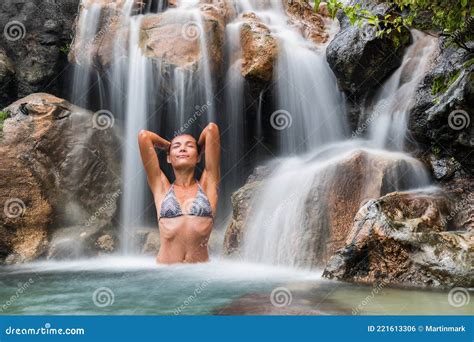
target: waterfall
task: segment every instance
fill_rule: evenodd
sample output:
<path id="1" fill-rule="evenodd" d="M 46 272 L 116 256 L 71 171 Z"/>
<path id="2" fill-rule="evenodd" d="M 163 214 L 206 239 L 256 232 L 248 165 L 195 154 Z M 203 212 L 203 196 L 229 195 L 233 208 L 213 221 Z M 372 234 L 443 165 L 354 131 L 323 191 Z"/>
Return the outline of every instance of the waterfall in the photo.
<path id="1" fill-rule="evenodd" d="M 89 62 L 85 65 L 74 64 L 73 75 L 73 82 L 71 98 L 71 102 L 82 107 L 87 107 L 88 101 L 89 85 L 91 81 L 91 73 L 87 71 L 92 67 L 92 55 L 90 43 L 85 44 L 81 52 L 84 56 L 83 60 Z M 101 7 L 96 4 L 92 4 L 89 8 L 84 8 L 78 20 L 78 30 L 75 38 L 83 42 L 92 42 L 98 30 L 101 11 Z"/>
<path id="2" fill-rule="evenodd" d="M 407 49 L 403 57 L 401 65 L 380 88 L 373 101 L 373 103 L 366 111 L 369 115 L 367 121 L 370 120 L 369 133 L 369 137 L 373 142 L 375 147 L 393 149 L 398 151 L 402 151 L 406 140 L 407 122 L 409 111 L 413 105 L 415 91 L 428 69 L 430 61 L 430 57 L 437 47 L 437 40 L 433 37 L 416 30 L 412 30 L 413 42 Z"/>
<path id="3" fill-rule="evenodd" d="M 321 266 L 327 247 L 326 243 L 330 241 L 331 210 L 334 206 L 330 199 L 330 195 L 340 183 L 345 182 L 343 164 L 362 151 L 367 159 L 367 175 L 365 183 L 352 190 L 357 193 L 355 203 L 361 203 L 368 197 L 377 197 L 388 192 L 427 186 L 430 182 L 429 176 L 422 163 L 402 152 L 406 135 L 407 115 L 413 103 L 413 96 L 426 71 L 436 44 L 436 39 L 414 30 L 414 41 L 405 54 L 401 65 L 383 85 L 374 98 L 373 105 L 366 109 L 370 133 L 367 139 L 341 139 L 340 131 L 329 130 L 325 132 L 332 137 L 326 141 L 340 140 L 334 144 L 325 144 L 325 140 L 314 140 L 312 151 L 300 156 L 273 161 L 268 167 L 273 171 L 270 177 L 265 180 L 251 204 L 252 211 L 246 224 L 242 255 L 243 259 L 272 264 L 309 268 Z M 381 161 L 394 164 L 386 173 L 386 183 L 390 186 L 375 190 L 372 178 Z M 307 71 L 306 75 L 297 71 L 285 72 L 286 63 L 280 57 L 278 71 L 286 75 L 290 74 L 319 84 L 320 77 Z M 331 112 L 335 94 L 322 93 L 326 95 L 318 99 L 324 103 L 323 110 L 326 115 Z M 291 92 L 289 82 L 282 85 L 283 93 L 290 99 L 297 94 Z M 314 107 L 304 107 L 299 104 L 301 110 L 309 116 L 314 113 Z M 305 55 L 292 47 L 293 55 Z M 314 123 L 327 118 L 314 116 Z M 400 152 L 390 152 L 383 149 L 389 147 Z M 324 75 L 324 71 L 318 70 L 317 75 Z M 330 93 L 334 85 L 326 87 Z M 298 131 L 301 135 L 304 126 Z"/>
<path id="4" fill-rule="evenodd" d="M 274 74 L 274 78 L 276 86 L 277 108 L 270 119 L 272 127 L 279 131 L 281 152 L 286 154 L 309 151 L 325 143 L 341 140 L 347 132 L 347 128 L 344 118 L 345 107 L 343 95 L 338 89 L 335 78 L 326 61 L 325 50 L 327 44 L 316 44 L 305 39 L 298 30 L 288 24 L 288 19 L 281 1 L 274 1 L 266 3 L 254 1 L 241 1 L 241 12 L 253 12 L 263 21 L 278 40 L 279 51 Z"/>
<path id="5" fill-rule="evenodd" d="M 355 199 L 353 203 L 360 205 L 365 200 L 394 191 L 429 185 L 429 177 L 421 162 L 403 153 L 372 149 L 367 142 L 347 140 L 323 147 L 299 156 L 272 161 L 268 166 L 273 171 L 271 176 L 264 182 L 250 205 L 252 209 L 246 224 L 242 255 L 242 259 L 271 264 L 307 268 L 320 267 L 325 260 L 326 244 L 330 239 L 331 217 L 338 213 L 333 209 L 336 204 L 331 195 L 339 190 L 345 184 L 343 190 L 350 191 Z M 355 179 L 348 179 L 352 166 L 351 162 L 362 153 L 363 159 L 363 171 L 355 174 Z M 383 182 L 374 185 L 374 179 L 379 178 L 377 167 L 385 164 L 390 165 L 383 175 Z M 347 187 L 347 183 L 354 183 L 354 188 Z M 400 175 L 405 173 L 406 177 L 401 180 Z M 380 192 L 373 187 L 380 186 Z M 345 210 L 350 210 L 350 202 Z"/>
<path id="6" fill-rule="evenodd" d="M 421 163 L 402 152 L 406 129 L 406 116 L 412 104 L 411 95 L 423 76 L 435 44 L 430 38 L 414 30 L 414 43 L 408 48 L 401 65 L 383 85 L 365 111 L 370 120 L 367 138 L 349 139 L 344 95 L 338 89 L 335 77 L 326 61 L 325 48 L 337 30 L 337 23 L 325 19 L 326 31 L 330 37 L 327 43 L 316 43 L 303 37 L 299 29 L 290 23 L 282 1 L 241 0 L 235 3 L 237 16 L 225 25 L 224 62 L 215 61 L 209 47 L 207 15 L 199 0 L 182 0 L 173 8 L 166 8 L 164 0 L 153 6 L 149 3 L 137 10 L 135 0 L 130 0 L 110 5 L 119 13 L 117 35 L 113 47 L 112 61 L 106 70 L 97 70 L 91 45 L 102 33 L 99 28 L 105 14 L 102 6 L 83 0 L 76 38 L 85 54 L 75 69 L 71 101 L 90 110 L 105 109 L 112 112 L 123 133 L 121 151 L 123 158 L 123 188 L 120 207 L 121 245 L 124 255 L 139 252 L 134 244 L 137 229 L 151 225 L 156 229 L 156 221 L 149 220 L 154 207 L 138 151 L 137 136 L 140 129 L 154 130 L 168 140 L 178 133 L 191 133 L 196 137 L 209 121 L 218 122 L 222 130 L 223 170 L 220 199 L 227 198 L 241 184 L 247 149 L 252 133 L 259 139 L 266 135 L 267 119 L 278 144 L 277 157 L 268 164 L 272 172 L 253 201 L 254 212 L 246 228 L 243 254 L 247 260 L 304 267 L 322 256 L 328 236 L 330 202 L 317 195 L 314 190 L 328 191 L 340 181 L 340 165 L 350 162 L 351 158 L 362 158 L 366 163 L 367 171 L 362 189 L 358 189 L 356 202 L 376 194 L 428 184 L 428 177 Z M 272 86 L 260 92 L 253 101 L 249 100 L 245 81 L 240 72 L 242 57 L 240 34 L 243 13 L 253 12 L 268 28 L 278 43 L 278 56 L 274 66 Z M 173 35 L 181 26 L 183 35 L 192 23 L 193 31 L 186 48 L 198 48 L 198 63 L 178 61 L 146 44 L 145 26 L 154 20 L 158 26 L 150 29 L 151 34 L 162 25 L 174 26 L 165 33 Z M 380 189 L 374 190 L 371 178 L 380 162 L 388 166 Z M 321 214 L 319 222 L 310 221 L 306 212 L 310 201 L 313 211 Z M 265 91 L 272 92 L 271 116 L 267 115 Z M 411 182 L 399 182 L 399 172 L 409 172 Z M 251 132 L 247 113 L 253 110 L 256 123 Z M 162 167 L 171 179 L 172 174 L 162 155 L 159 155 Z M 99 97 L 92 96 L 94 89 L 98 89 Z M 215 73 L 218 68 L 223 81 Z M 227 218 L 228 211 L 219 214 Z"/>
<path id="7" fill-rule="evenodd" d="M 125 120 L 125 137 L 123 171 L 123 178 L 124 189 L 123 202 L 121 216 L 121 225 L 128 228 L 122 230 L 121 242 L 124 253 L 129 253 L 135 250 L 133 245 L 135 228 L 142 226 L 145 203 L 145 195 L 146 185 L 137 142 L 138 131 L 147 126 L 148 99 L 145 79 L 150 72 L 150 66 L 149 61 L 143 54 L 138 44 L 140 31 L 141 17 L 131 19 L 130 32 L 130 38 L 128 70 L 128 79 L 127 100 Z"/>
<path id="8" fill-rule="evenodd" d="M 76 63 L 74 70 L 74 80 L 70 101 L 83 107 L 95 110 L 99 107 L 112 113 L 123 134 L 122 145 L 116 148 L 121 150 L 123 161 L 122 177 L 123 185 L 120 208 L 121 250 L 123 254 L 133 254 L 139 252 L 135 246 L 137 229 L 150 225 L 147 211 L 153 201 L 146 184 L 146 178 L 138 149 L 137 138 L 140 128 L 156 131 L 169 140 L 177 133 L 189 132 L 186 128 L 191 125 L 191 132 L 197 137 L 198 130 L 203 128 L 206 122 L 215 121 L 214 91 L 210 60 L 208 55 L 205 31 L 202 15 L 198 8 L 199 0 L 180 0 L 178 7 L 166 9 L 169 13 L 166 19 L 172 24 L 184 25 L 190 22 L 196 25 L 197 35 L 198 43 L 202 54 L 196 71 L 146 56 L 141 45 L 143 20 L 159 16 L 165 9 L 164 2 L 160 1 L 153 9 L 150 2 L 138 11 L 134 0 L 110 4 L 103 8 L 99 3 L 83 0 L 76 39 L 80 44 L 78 51 L 84 50 L 85 56 L 81 56 L 82 64 Z M 104 28 L 99 26 L 112 11 L 118 12 L 118 20 L 117 38 L 113 43 L 113 54 L 110 67 L 106 70 L 96 71 L 94 57 L 92 49 L 94 42 L 108 34 L 114 22 L 111 18 Z M 98 83 L 100 91 L 100 101 L 90 95 Z M 166 162 L 162 162 L 162 167 L 166 169 Z"/>

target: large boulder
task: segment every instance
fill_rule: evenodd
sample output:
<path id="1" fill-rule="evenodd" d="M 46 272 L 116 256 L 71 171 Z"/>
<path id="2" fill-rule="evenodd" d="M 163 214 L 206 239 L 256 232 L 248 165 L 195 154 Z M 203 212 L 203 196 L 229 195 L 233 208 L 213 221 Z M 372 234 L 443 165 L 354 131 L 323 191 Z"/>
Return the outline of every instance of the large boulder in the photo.
<path id="1" fill-rule="evenodd" d="M 277 40 L 272 34 L 268 27 L 253 13 L 245 13 L 242 17 L 242 23 L 240 27 L 240 36 L 242 52 L 242 67 L 241 72 L 243 77 L 250 81 L 268 82 L 273 79 L 273 68 L 276 61 L 278 50 L 278 44 Z"/>
<path id="2" fill-rule="evenodd" d="M 472 254 L 474 247 L 474 233 L 465 231 L 447 231 L 447 218 L 452 212 L 449 202 L 442 194 L 420 191 L 419 192 L 391 193 L 379 199 L 370 201 L 358 211 L 351 230 L 346 239 L 345 244 L 329 261 L 322 276 L 347 281 L 369 283 L 384 283 L 394 285 L 449 288 L 455 286 L 474 287 L 474 275 L 472 271 Z"/>
<path id="3" fill-rule="evenodd" d="M 435 176 L 439 179 L 452 176 L 451 172 L 445 172 L 446 167 L 439 168 L 444 165 L 459 165 L 458 169 L 463 168 L 472 175 L 474 171 L 474 160 L 471 156 L 474 146 L 474 58 L 465 50 L 455 47 L 444 39 L 440 39 L 438 52 L 432 67 L 426 75 L 415 95 L 415 103 L 410 112 L 408 127 L 413 137 L 419 142 L 426 146 L 431 148 L 431 163 L 434 169 L 443 172 L 436 172 Z"/>
<path id="4" fill-rule="evenodd" d="M 308 2 L 299 0 L 289 2 L 284 2 L 286 6 L 286 11 L 289 18 L 289 23 L 297 27 L 301 32 L 304 37 L 318 44 L 324 43 L 328 40 L 329 36 L 325 29 L 325 16 L 327 13 L 324 9 L 324 3 L 319 4 L 321 9 L 317 14 Z"/>
<path id="5" fill-rule="evenodd" d="M 0 48 L 0 108 L 2 103 L 5 103 L 11 99 L 15 96 L 15 71 L 13 63 L 2 48 Z"/>
<path id="6" fill-rule="evenodd" d="M 376 37 L 374 28 L 368 25 L 359 26 L 351 24 L 346 15 L 341 10 L 336 14 L 340 24 L 340 30 L 328 46 L 326 51 L 328 63 L 337 78 L 339 87 L 354 100 L 362 98 L 378 87 L 380 83 L 392 73 L 401 63 L 404 50 L 411 40 L 410 32 L 405 28 L 399 33 L 395 30 L 383 38 Z M 390 5 L 386 3 L 377 4 L 370 1 L 362 1 L 362 8 L 366 9 L 377 15 L 387 15 Z"/>
<path id="7" fill-rule="evenodd" d="M 218 8 L 211 4 L 202 4 L 199 8 L 199 15 L 201 15 L 201 19 L 194 18 L 188 14 L 179 14 L 179 9 L 171 9 L 162 13 L 147 15 L 143 20 L 142 27 L 141 40 L 140 44 L 146 56 L 150 58 L 159 60 L 169 65 L 183 68 L 194 71 L 198 69 L 203 60 L 204 56 L 208 57 L 210 66 L 215 75 L 219 71 L 222 63 L 222 53 L 224 41 L 224 30 L 225 22 L 223 12 Z M 207 45 L 206 51 L 202 51 L 202 42 L 203 38 Z"/>
<path id="8" fill-rule="evenodd" d="M 178 67 L 197 72 L 205 56 L 209 57 L 209 65 L 214 73 L 218 72 L 222 63 L 222 49 L 224 42 L 224 29 L 226 20 L 230 20 L 233 15 L 233 6 L 227 1 L 216 1 L 205 1 L 197 6 L 196 11 L 171 7 L 163 12 L 146 14 L 140 24 L 139 43 L 144 55 L 151 60 L 159 61 L 167 66 Z M 105 73 L 112 65 L 128 55 L 128 41 L 130 37 L 130 20 L 124 10 L 123 2 L 117 2 L 110 0 L 105 0 L 101 2 L 87 2 L 81 6 L 80 14 L 76 23 L 76 33 L 69 57 L 70 62 L 87 67 L 91 67 Z M 86 24 L 88 16 L 93 21 L 96 16 L 97 26 L 93 32 Z M 202 41 L 206 42 L 206 51 L 202 51 Z M 135 7 L 143 2 L 137 1 Z"/>
<path id="9" fill-rule="evenodd" d="M 0 179 L 6 182 L 1 186 L 0 201 L 6 208 L 11 201 L 16 209 L 20 209 L 25 214 L 11 219 L 5 210 L 0 217 L 0 228 L 2 237 L 25 236 L 24 241 L 8 238 L 0 243 L 3 247 L 2 260 L 24 261 L 33 259 L 47 251 L 49 257 L 69 255 L 74 248 L 85 248 L 93 255 L 97 252 L 95 240 L 110 227 L 115 214 L 120 193 L 120 171 L 119 140 L 113 126 L 113 118 L 111 113 L 103 112 L 92 113 L 71 104 L 64 100 L 48 94 L 39 93 L 30 95 L 13 103 L 3 110 L 10 116 L 4 121 L 3 138 L 0 142 L 0 150 L 3 163 Z M 21 252 L 25 249 L 21 243 L 34 244 L 36 252 Z M 29 239 L 28 232 L 32 230 L 36 232 Z M 83 241 L 86 247 L 79 247 Z M 49 244 L 45 245 L 46 236 Z"/>
<path id="10" fill-rule="evenodd" d="M 224 19 L 226 24 L 230 22 L 236 18 L 237 14 L 237 12 L 235 0 L 200 0 L 201 5 L 202 4 L 209 4 L 214 5 L 221 13 L 221 17 L 222 15 Z"/>
<path id="11" fill-rule="evenodd" d="M 0 88 L 8 87 L 8 91 L 0 95 L 0 109 L 16 99 L 38 91 L 46 91 L 58 94 L 65 95 L 65 89 L 64 85 L 67 65 L 67 51 L 70 40 L 74 20 L 80 0 L 56 1 L 31 0 L 29 1 L 1 1 L 0 6 L 0 27 L 2 31 L 0 38 L 0 49 L 7 55 L 9 60 L 14 62 L 7 68 L 15 70 L 13 78 L 6 86 L 0 74 Z M 0 55 L 0 60 L 4 59 Z"/>
<path id="12" fill-rule="evenodd" d="M 231 196 L 233 210 L 231 220 L 225 232 L 224 239 L 224 247 L 223 251 L 225 255 L 237 255 L 240 251 L 242 246 L 243 236 L 245 232 L 246 222 L 247 218 L 249 217 L 252 199 L 260 187 L 263 180 L 270 174 L 270 169 L 260 166 L 255 168 L 253 172 L 249 177 L 245 185 L 235 192 Z"/>
<path id="13" fill-rule="evenodd" d="M 1 144 L 0 153 L 2 164 L 0 168 L 0 201 L 2 208 L 0 219 L 0 263 L 6 263 L 25 262 L 35 260 L 47 250 L 47 227 L 51 220 L 52 207 L 43 194 L 41 185 L 36 178 L 31 170 L 26 167 L 24 162 L 19 158 L 21 154 L 27 152 L 24 145 L 16 148 Z"/>
<path id="14" fill-rule="evenodd" d="M 299 249 L 290 253 L 297 255 L 295 263 L 300 266 L 323 267 L 334 252 L 343 247 L 354 218 L 361 205 L 368 200 L 397 190 L 408 189 L 425 181 L 422 164 L 414 159 L 395 153 L 386 153 L 357 149 L 346 153 L 324 166 L 324 160 L 329 159 L 328 155 L 321 155 L 323 166 L 310 174 L 301 174 L 302 170 L 295 170 L 295 177 L 302 177 L 312 179 L 309 189 L 289 189 L 288 197 L 292 191 L 298 191 L 297 196 L 305 196 L 301 201 L 300 215 L 295 215 L 294 232 L 300 232 L 288 238 L 287 242 L 277 241 L 279 243 L 300 245 Z M 224 252 L 228 255 L 241 253 L 243 237 L 248 229 L 248 219 L 257 214 L 251 210 L 259 210 L 258 202 L 271 200 L 260 197 L 265 183 L 261 181 L 268 175 L 262 174 L 250 178 L 246 185 L 232 195 L 233 207 L 233 216 L 225 235 Z M 274 224 L 278 226 L 291 209 L 274 208 L 274 213 L 265 213 L 269 218 L 263 225 Z M 276 230 L 276 226 L 258 228 Z M 289 181 L 286 177 L 280 183 Z M 286 199 L 282 197 L 282 206 Z M 280 239 L 287 239 L 281 235 Z"/>
<path id="15" fill-rule="evenodd" d="M 87 1 L 81 4 L 78 16 L 75 25 L 75 34 L 68 57 L 70 63 L 79 65 L 85 67 L 93 67 L 98 70 L 104 71 L 108 69 L 112 64 L 116 55 L 126 56 L 128 44 L 129 32 L 123 25 L 124 8 L 124 1 L 117 1 L 109 0 L 97 1 Z M 89 27 L 95 23 L 96 27 Z"/>

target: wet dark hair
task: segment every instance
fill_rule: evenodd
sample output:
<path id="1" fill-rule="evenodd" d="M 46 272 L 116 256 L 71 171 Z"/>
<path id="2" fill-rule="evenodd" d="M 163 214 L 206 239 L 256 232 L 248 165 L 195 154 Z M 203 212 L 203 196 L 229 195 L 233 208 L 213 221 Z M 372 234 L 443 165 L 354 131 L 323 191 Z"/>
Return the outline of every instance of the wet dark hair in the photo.
<path id="1" fill-rule="evenodd" d="M 187 133 L 183 133 L 181 134 L 176 135 L 170 140 L 170 144 L 167 150 L 167 153 L 169 156 L 170 152 L 171 146 L 174 139 L 180 136 L 187 135 L 188 135 L 194 138 L 195 139 L 197 148 L 198 156 L 201 154 L 201 147 L 198 143 L 198 140 L 192 135 Z"/>

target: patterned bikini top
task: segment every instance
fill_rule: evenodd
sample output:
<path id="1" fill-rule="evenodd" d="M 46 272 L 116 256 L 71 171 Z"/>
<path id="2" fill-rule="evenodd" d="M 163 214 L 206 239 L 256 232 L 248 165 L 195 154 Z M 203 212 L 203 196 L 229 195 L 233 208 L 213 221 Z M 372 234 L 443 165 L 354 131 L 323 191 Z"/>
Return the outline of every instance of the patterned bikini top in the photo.
<path id="1" fill-rule="evenodd" d="M 184 205 L 185 209 L 185 214 L 183 211 L 174 191 L 174 182 L 171 186 L 167 192 L 161 204 L 160 213 L 159 219 L 164 218 L 172 218 L 181 216 L 186 215 L 198 216 L 203 217 L 209 217 L 213 218 L 212 213 L 212 208 L 210 203 L 199 182 L 198 182 L 198 190 L 197 194 L 195 198 L 185 201 Z"/>

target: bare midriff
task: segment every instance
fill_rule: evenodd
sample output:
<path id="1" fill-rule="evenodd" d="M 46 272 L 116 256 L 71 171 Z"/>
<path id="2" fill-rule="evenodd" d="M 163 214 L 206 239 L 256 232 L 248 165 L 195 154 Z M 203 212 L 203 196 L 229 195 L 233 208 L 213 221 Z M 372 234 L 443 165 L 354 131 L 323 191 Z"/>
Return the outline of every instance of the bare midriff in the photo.
<path id="1" fill-rule="evenodd" d="M 160 242 L 160 248 L 156 259 L 158 263 L 163 263 L 167 264 L 174 263 L 188 263 L 205 262 L 209 260 L 208 249 L 208 242 L 213 226 L 213 219 L 210 217 L 204 217 L 187 215 L 170 218 L 164 218 L 159 219 Z"/>

